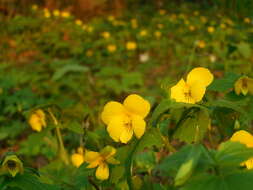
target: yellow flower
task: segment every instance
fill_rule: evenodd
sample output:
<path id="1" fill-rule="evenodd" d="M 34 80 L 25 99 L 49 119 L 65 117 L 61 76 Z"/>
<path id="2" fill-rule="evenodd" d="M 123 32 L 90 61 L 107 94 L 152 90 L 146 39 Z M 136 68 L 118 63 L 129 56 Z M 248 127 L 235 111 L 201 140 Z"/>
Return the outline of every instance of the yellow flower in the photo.
<path id="1" fill-rule="evenodd" d="M 38 5 L 34 4 L 33 6 L 32 4 L 32 10 L 36 11 L 38 9 Z"/>
<path id="2" fill-rule="evenodd" d="M 157 26 L 159 29 L 163 29 L 164 27 L 164 25 L 162 24 L 157 24 Z"/>
<path id="3" fill-rule="evenodd" d="M 154 34 L 156 38 L 160 38 L 162 34 L 161 33 L 160 31 L 155 31 Z"/>
<path id="4" fill-rule="evenodd" d="M 197 41 L 197 47 L 201 48 L 205 48 L 206 44 L 205 41 L 201 40 Z"/>
<path id="5" fill-rule="evenodd" d="M 53 15 L 56 17 L 60 16 L 60 11 L 56 9 L 56 10 L 53 11 Z"/>
<path id="6" fill-rule="evenodd" d="M 82 147 L 79 147 L 77 151 L 78 152 L 71 155 L 71 160 L 73 165 L 78 168 L 84 161 L 84 151 Z"/>
<path id="7" fill-rule="evenodd" d="M 7 156 L 6 156 L 3 162 L 1 167 L 1 171 L 5 172 L 3 173 L 7 173 L 11 174 L 12 177 L 14 177 L 19 173 L 21 173 L 21 175 L 24 171 L 23 167 L 23 163 L 20 160 L 16 155 L 9 155 Z"/>
<path id="8" fill-rule="evenodd" d="M 197 16 L 199 15 L 199 12 L 198 11 L 194 11 L 194 15 Z"/>
<path id="9" fill-rule="evenodd" d="M 136 19 L 131 19 L 131 25 L 133 29 L 134 27 L 134 29 L 138 27 L 138 23 Z"/>
<path id="10" fill-rule="evenodd" d="M 110 33 L 105 31 L 106 32 L 104 32 L 100 35 L 106 39 L 108 39 L 110 37 Z"/>
<path id="11" fill-rule="evenodd" d="M 44 114 L 43 110 L 39 109 L 37 110 L 33 112 L 35 113 L 32 113 L 29 119 L 29 123 L 32 129 L 39 132 L 42 130 L 42 127 L 46 127 L 46 123 L 45 112 Z"/>
<path id="12" fill-rule="evenodd" d="M 130 41 L 126 43 L 126 49 L 129 50 L 135 50 L 137 48 L 137 44 L 133 41 Z"/>
<path id="13" fill-rule="evenodd" d="M 147 35 L 148 31 L 147 33 L 147 30 L 141 30 L 139 34 L 139 35 L 143 37 Z"/>
<path id="14" fill-rule="evenodd" d="M 86 56 L 89 57 L 91 57 L 93 55 L 93 51 L 91 50 L 87 50 L 86 52 Z"/>
<path id="15" fill-rule="evenodd" d="M 107 19 L 109 19 L 107 20 L 111 22 L 115 20 L 115 17 L 111 15 L 110 16 L 109 15 Z"/>
<path id="16" fill-rule="evenodd" d="M 159 12 L 160 15 L 165 15 L 166 14 L 166 10 L 162 9 L 160 9 Z"/>
<path id="17" fill-rule="evenodd" d="M 88 32 L 91 33 L 93 32 L 94 28 L 92 26 L 88 26 L 87 29 Z"/>
<path id="18" fill-rule="evenodd" d="M 202 67 L 197 67 L 192 70 L 187 76 L 187 78 L 186 82 L 182 79 L 174 86 L 171 89 L 171 98 L 178 102 L 190 103 L 193 104 L 198 102 L 201 101 L 205 93 L 206 89 L 206 88 L 213 80 L 213 76 L 211 72 L 207 69 Z"/>
<path id="19" fill-rule="evenodd" d="M 214 27 L 210 26 L 207 28 L 207 30 L 209 33 L 213 33 L 215 31 Z"/>
<path id="20" fill-rule="evenodd" d="M 62 11 L 61 13 L 61 17 L 65 18 L 69 18 L 70 17 L 70 13 L 66 11 Z"/>
<path id="21" fill-rule="evenodd" d="M 51 13 L 48 11 L 44 11 L 44 17 L 46 18 L 50 18 L 51 17 Z"/>
<path id="22" fill-rule="evenodd" d="M 220 26 L 223 30 L 224 29 L 226 28 L 226 24 L 222 23 L 221 22 Z"/>
<path id="23" fill-rule="evenodd" d="M 250 78 L 246 76 L 242 76 L 244 77 L 240 77 L 235 83 L 234 88 L 237 95 L 241 94 L 242 93 L 243 95 L 247 95 L 249 93 L 253 95 L 253 79 Z"/>
<path id="24" fill-rule="evenodd" d="M 244 22 L 248 24 L 251 22 L 250 18 L 246 17 L 245 19 L 244 17 Z"/>
<path id="25" fill-rule="evenodd" d="M 191 25 L 189 27 L 190 32 L 191 31 L 195 31 L 195 26 Z"/>
<path id="26" fill-rule="evenodd" d="M 114 158 L 113 156 L 115 155 L 116 151 L 116 149 L 110 146 L 107 146 L 104 148 L 99 152 L 90 151 L 86 151 L 84 158 L 85 163 L 86 162 L 90 164 L 86 167 L 89 168 L 96 168 L 97 166 L 96 172 L 95 174 L 97 179 L 101 180 L 105 180 L 109 178 L 109 170 L 108 163 L 111 164 L 119 164 L 119 161 Z"/>
<path id="27" fill-rule="evenodd" d="M 231 138 L 229 139 L 234 142 L 239 142 L 246 145 L 247 147 L 252 148 L 253 148 L 253 136 L 251 134 L 244 130 L 240 130 L 240 131 L 235 132 Z M 244 164 L 247 168 L 248 169 L 253 169 L 253 158 L 250 158 L 250 159 L 242 163 L 243 166 Z"/>
<path id="28" fill-rule="evenodd" d="M 75 22 L 76 25 L 81 26 L 83 22 L 79 19 L 78 18 Z"/>
<path id="29" fill-rule="evenodd" d="M 107 50 L 112 53 L 116 51 L 116 45 L 112 44 L 111 44 L 107 46 Z"/>
<path id="30" fill-rule="evenodd" d="M 202 23 L 206 23 L 207 22 L 207 18 L 205 16 L 201 16 L 200 19 Z"/>
<path id="31" fill-rule="evenodd" d="M 150 103 L 138 95 L 132 94 L 127 97 L 122 104 L 115 101 L 111 101 L 106 104 L 101 115 L 102 120 L 107 126 L 107 130 L 112 139 L 117 142 L 127 143 L 131 139 L 134 133 L 137 138 L 141 138 L 145 131 L 146 125 L 144 118 L 148 115 L 150 108 Z"/>

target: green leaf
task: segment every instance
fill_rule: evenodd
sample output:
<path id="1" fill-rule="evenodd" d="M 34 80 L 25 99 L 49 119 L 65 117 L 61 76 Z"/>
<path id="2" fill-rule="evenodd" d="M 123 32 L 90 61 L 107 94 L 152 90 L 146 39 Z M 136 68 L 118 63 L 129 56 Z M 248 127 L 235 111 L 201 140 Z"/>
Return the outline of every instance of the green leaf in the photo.
<path id="1" fill-rule="evenodd" d="M 139 141 L 140 141 L 137 147 L 136 148 L 135 152 L 140 152 L 144 150 L 144 148 L 148 148 L 154 146 L 161 147 L 162 145 L 162 137 L 158 129 L 154 128 L 149 128 L 151 129 L 147 130 L 143 136 Z"/>
<path id="2" fill-rule="evenodd" d="M 252 169 L 251 171 L 238 171 L 228 175 L 224 176 L 222 175 L 218 176 L 203 174 L 191 179 L 188 184 L 181 188 L 179 189 L 182 190 L 247 190 L 252 189 L 253 173 Z"/>
<path id="3" fill-rule="evenodd" d="M 195 142 L 197 142 L 203 139 L 206 132 L 211 121 L 209 117 L 209 115 L 206 111 L 200 110 L 192 116 L 188 117 L 179 127 L 176 131 L 173 136 L 173 138 L 177 139 L 177 138 L 188 143 Z"/>
<path id="4" fill-rule="evenodd" d="M 250 58 L 252 52 L 251 49 L 250 44 L 244 42 L 240 42 L 237 46 L 238 50 L 240 53 L 244 58 Z"/>
<path id="5" fill-rule="evenodd" d="M 47 184 L 40 182 L 39 178 L 29 173 L 25 173 L 22 175 L 17 175 L 12 181 L 11 179 L 7 185 L 7 186 L 14 187 L 18 187 L 22 189 L 23 190 L 35 190 L 33 189 L 40 190 L 60 190 L 59 186 Z"/>
<path id="6" fill-rule="evenodd" d="M 236 111 L 240 113 L 246 114 L 244 110 L 241 106 L 245 105 L 246 102 L 244 101 L 233 101 L 233 102 L 228 100 L 222 99 L 218 100 L 217 100 L 210 102 L 209 106 L 216 107 L 223 107 L 231 109 Z"/>
<path id="7" fill-rule="evenodd" d="M 223 143 L 219 146 L 218 150 L 215 156 L 215 159 L 220 167 L 238 167 L 242 162 L 247 160 L 252 157 L 253 157 L 253 149 L 251 148 L 247 148 L 246 145 L 236 142 L 226 141 L 228 142 Z"/>
<path id="8" fill-rule="evenodd" d="M 57 70 L 52 77 L 53 82 L 54 81 L 58 80 L 63 77 L 63 76 L 69 72 L 87 72 L 89 70 L 88 67 L 83 66 L 76 64 L 69 64 L 67 65 L 66 65 Z"/>
<path id="9" fill-rule="evenodd" d="M 152 123 L 158 119 L 160 115 L 169 109 L 170 109 L 171 103 L 172 102 L 168 99 L 165 99 L 161 101 L 158 105 L 153 112 L 151 119 L 151 123 Z"/>
<path id="10" fill-rule="evenodd" d="M 200 156 L 202 152 L 202 150 L 201 145 L 195 145 L 193 146 L 192 146 L 191 150 L 188 156 L 187 156 L 186 160 L 180 167 L 176 175 L 175 180 L 175 186 L 179 186 L 185 183 L 191 176 L 195 167 L 197 164 Z"/>
<path id="11" fill-rule="evenodd" d="M 76 121 L 71 121 L 73 122 L 69 122 L 67 125 L 63 126 L 65 127 L 71 131 L 72 131 L 78 134 L 83 134 L 84 132 L 83 128 L 82 128 L 81 124 Z"/>
<path id="12" fill-rule="evenodd" d="M 216 79 L 212 82 L 210 86 L 208 86 L 207 90 L 210 90 L 220 92 L 224 92 L 230 89 L 234 88 L 234 84 L 236 81 L 240 76 L 240 75 L 233 73 L 228 73 L 221 79 Z"/>

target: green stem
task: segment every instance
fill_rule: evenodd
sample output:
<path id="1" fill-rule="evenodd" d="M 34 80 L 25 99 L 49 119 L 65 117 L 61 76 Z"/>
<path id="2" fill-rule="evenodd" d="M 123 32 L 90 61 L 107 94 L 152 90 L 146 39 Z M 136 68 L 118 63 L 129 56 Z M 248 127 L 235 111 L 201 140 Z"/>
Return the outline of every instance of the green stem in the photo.
<path id="1" fill-rule="evenodd" d="M 129 188 L 129 190 L 133 190 L 132 177 L 132 166 L 133 156 L 135 152 L 137 147 L 138 147 L 140 140 L 137 140 L 133 146 L 133 147 L 130 153 L 129 152 L 128 160 L 126 162 L 126 175 L 127 181 Z"/>
<path id="2" fill-rule="evenodd" d="M 62 135 L 60 130 L 58 121 L 52 112 L 50 108 L 49 107 L 48 111 L 52 119 L 55 126 L 57 139 L 59 144 L 58 143 L 59 147 L 59 156 L 62 161 L 66 164 L 68 165 L 69 163 L 69 161 L 67 153 L 63 142 Z"/>

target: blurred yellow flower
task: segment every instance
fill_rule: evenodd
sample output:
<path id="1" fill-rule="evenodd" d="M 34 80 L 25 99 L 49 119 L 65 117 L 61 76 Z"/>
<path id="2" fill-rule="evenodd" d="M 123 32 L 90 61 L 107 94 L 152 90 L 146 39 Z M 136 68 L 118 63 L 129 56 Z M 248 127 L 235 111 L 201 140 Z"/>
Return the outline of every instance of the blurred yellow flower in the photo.
<path id="1" fill-rule="evenodd" d="M 136 42 L 132 41 L 130 41 L 126 43 L 126 49 L 129 50 L 134 50 L 138 47 L 137 46 Z"/>
<path id="2" fill-rule="evenodd" d="M 199 40 L 199 42 L 198 40 L 196 44 L 197 46 L 197 47 L 201 48 L 205 48 L 206 46 L 206 45 L 205 41 L 201 40 Z"/>
<path id="3" fill-rule="evenodd" d="M 107 46 L 107 50 L 112 53 L 116 51 L 116 45 L 112 44 L 111 44 Z"/>
<path id="4" fill-rule="evenodd" d="M 215 30 L 215 28 L 211 26 L 210 25 L 207 29 L 207 30 L 209 33 L 213 33 Z"/>
<path id="5" fill-rule="evenodd" d="M 211 55 L 209 56 L 210 62 L 214 63 L 216 60 L 217 59 L 215 55 Z"/>
<path id="6" fill-rule="evenodd" d="M 61 13 L 61 17 L 65 18 L 69 18 L 70 17 L 70 13 L 67 11 L 62 11 Z"/>
<path id="7" fill-rule="evenodd" d="M 89 57 L 91 57 L 93 55 L 93 51 L 91 50 L 87 50 L 86 52 L 86 56 Z"/>
<path id="8" fill-rule="evenodd" d="M 79 19 L 77 19 L 76 21 L 75 19 L 75 24 L 79 26 L 80 26 L 84 23 Z"/>
<path id="9" fill-rule="evenodd" d="M 79 167 L 84 161 L 84 151 L 82 147 L 79 147 L 77 151 L 77 153 L 72 154 L 71 157 L 72 164 L 76 167 Z"/>
<path id="10" fill-rule="evenodd" d="M 35 5 L 32 5 L 31 9 L 32 7 L 32 10 L 36 11 L 38 9 L 38 5 L 34 4 Z"/>
<path id="11" fill-rule="evenodd" d="M 110 36 L 111 36 L 109 32 L 106 31 L 104 32 L 100 35 L 106 39 L 110 38 Z"/>
<path id="12" fill-rule="evenodd" d="M 56 10 L 53 11 L 53 15 L 56 17 L 60 16 L 60 11 L 56 9 Z"/>
<path id="13" fill-rule="evenodd" d="M 90 151 L 86 151 L 84 158 L 84 161 L 90 164 L 86 167 L 89 168 L 96 168 L 97 166 L 96 172 L 95 174 L 97 179 L 102 180 L 107 180 L 109 177 L 109 169 L 108 164 L 119 164 L 119 161 L 114 158 L 115 152 L 116 154 L 116 150 L 114 147 L 110 146 L 107 146 L 104 148 L 99 152 Z"/>
<path id="14" fill-rule="evenodd" d="M 87 25 L 84 24 L 82 27 L 82 28 L 85 32 L 87 29 Z"/>
<path id="15" fill-rule="evenodd" d="M 157 27 L 160 29 L 164 28 L 164 25 L 162 24 L 157 24 Z"/>
<path id="16" fill-rule="evenodd" d="M 35 111 L 31 114 L 31 115 L 29 119 L 29 123 L 32 129 L 39 132 L 41 131 L 43 127 L 46 127 L 46 121 L 45 112 L 44 114 L 43 110 L 39 109 Z"/>
<path id="17" fill-rule="evenodd" d="M 190 31 L 195 31 L 196 28 L 194 27 L 196 26 L 190 25 L 189 28 Z"/>
<path id="18" fill-rule="evenodd" d="M 138 23 L 136 19 L 131 19 L 131 25 L 133 29 L 137 28 L 138 27 Z"/>
<path id="19" fill-rule="evenodd" d="M 182 79 L 174 86 L 171 89 L 171 98 L 176 100 L 174 101 L 178 102 L 181 102 L 194 104 L 202 100 L 206 90 L 206 88 L 213 80 L 213 76 L 211 72 L 207 69 L 202 67 L 197 67 L 192 70 L 187 76 L 187 78 L 186 82 Z"/>
<path id="20" fill-rule="evenodd" d="M 197 16 L 199 15 L 199 12 L 198 11 L 194 11 L 194 15 Z"/>
<path id="21" fill-rule="evenodd" d="M 184 22 L 185 25 L 189 25 L 190 24 L 189 20 L 185 19 Z"/>
<path id="22" fill-rule="evenodd" d="M 205 16 L 201 16 L 200 19 L 202 23 L 206 23 L 207 22 L 207 18 Z"/>
<path id="23" fill-rule="evenodd" d="M 46 18 L 50 18 L 51 17 L 51 13 L 47 10 L 48 11 L 44 11 L 44 17 Z"/>
<path id="24" fill-rule="evenodd" d="M 247 17 L 245 19 L 244 17 L 244 22 L 248 24 L 251 22 L 251 19 Z"/>
<path id="25" fill-rule="evenodd" d="M 4 159 L 2 163 L 1 169 L 0 167 L 1 172 L 8 173 L 13 177 L 14 177 L 19 173 L 21 173 L 21 175 L 24 171 L 23 164 L 19 158 L 15 155 L 7 155 Z"/>
<path id="26" fill-rule="evenodd" d="M 221 22 L 220 26 L 223 30 L 224 29 L 226 28 L 226 24 L 222 23 Z"/>
<path id="27" fill-rule="evenodd" d="M 141 30 L 139 34 L 141 37 L 147 36 L 148 33 L 147 30 Z"/>
<path id="28" fill-rule="evenodd" d="M 154 34 L 156 38 L 160 38 L 162 34 L 161 33 L 160 31 L 155 31 Z"/>
<path id="29" fill-rule="evenodd" d="M 101 115 L 102 120 L 107 126 L 107 130 L 110 136 L 114 141 L 118 142 L 127 143 L 132 137 L 134 133 L 137 138 L 141 138 L 145 131 L 146 125 L 144 119 L 148 114 L 150 110 L 150 105 L 148 101 L 144 99 L 140 96 L 135 94 L 132 94 L 127 97 L 122 104 L 118 102 L 114 101 L 110 101 L 105 105 Z"/>
<path id="30" fill-rule="evenodd" d="M 160 9 L 159 12 L 160 15 L 165 15 L 166 14 L 166 10 L 162 9 Z"/>
<path id="31" fill-rule="evenodd" d="M 107 19 L 109 19 L 107 20 L 111 22 L 115 20 L 115 17 L 111 15 L 110 16 L 109 15 Z"/>
<path id="32" fill-rule="evenodd" d="M 231 141 L 236 142 L 240 142 L 240 143 L 245 145 L 250 148 L 253 148 L 253 136 L 248 132 L 244 130 L 240 130 L 240 131 L 235 132 L 233 135 L 230 139 Z M 250 159 L 242 163 L 243 166 L 244 164 L 247 168 L 248 169 L 253 169 L 253 158 L 250 158 Z"/>
<path id="33" fill-rule="evenodd" d="M 240 77 L 235 83 L 234 88 L 237 95 L 241 94 L 242 93 L 243 95 L 247 95 L 249 93 L 253 95 L 253 79 L 246 76 L 242 76 L 244 77 Z"/>
<path id="34" fill-rule="evenodd" d="M 92 26 L 88 26 L 87 29 L 88 32 L 91 33 L 93 32 L 94 28 Z"/>

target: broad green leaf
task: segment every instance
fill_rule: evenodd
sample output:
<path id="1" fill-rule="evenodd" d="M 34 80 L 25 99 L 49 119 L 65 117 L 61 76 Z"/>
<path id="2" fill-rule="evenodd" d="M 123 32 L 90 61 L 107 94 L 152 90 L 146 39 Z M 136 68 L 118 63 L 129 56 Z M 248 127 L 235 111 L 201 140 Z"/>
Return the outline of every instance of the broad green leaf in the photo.
<path id="1" fill-rule="evenodd" d="M 195 142 L 197 142 L 203 139 L 206 132 L 209 126 L 211 121 L 207 112 L 202 110 L 200 110 L 192 116 L 188 117 L 178 128 L 172 138 L 179 139 L 188 143 Z"/>
<path id="2" fill-rule="evenodd" d="M 243 57 L 245 58 L 249 58 L 250 57 L 252 52 L 251 49 L 250 44 L 244 42 L 240 42 L 237 46 L 238 50 Z"/>
<path id="3" fill-rule="evenodd" d="M 191 176 L 195 167 L 197 164 L 200 156 L 202 152 L 202 150 L 201 145 L 195 145 L 193 146 L 192 146 L 191 150 L 185 161 L 180 167 L 176 175 L 175 180 L 175 186 L 179 186 L 185 183 Z"/>
<path id="4" fill-rule="evenodd" d="M 217 100 L 210 102 L 210 104 L 209 105 L 213 107 L 223 107 L 231 109 L 236 111 L 240 113 L 246 114 L 244 110 L 241 106 L 245 105 L 246 102 L 244 101 L 235 101 L 237 102 L 233 101 L 233 102 L 228 100 L 222 99 L 218 100 Z"/>
<path id="5" fill-rule="evenodd" d="M 160 115 L 169 109 L 170 109 L 171 103 L 172 102 L 168 99 L 165 99 L 161 101 L 155 109 L 152 114 L 151 121 L 152 123 L 157 120 Z"/>
<path id="6" fill-rule="evenodd" d="M 57 70 L 52 77 L 53 82 L 54 81 L 58 80 L 63 77 L 63 76 L 69 72 L 87 72 L 89 70 L 88 67 L 83 66 L 76 64 L 69 64 L 67 65 L 66 65 Z"/>
<path id="7" fill-rule="evenodd" d="M 228 141 L 223 143 L 219 146 L 219 147 L 217 152 L 215 156 L 215 159 L 220 167 L 235 167 L 239 166 L 242 162 L 247 160 L 252 157 L 253 157 L 253 149 L 251 148 L 247 148 L 245 145 L 238 142 L 234 142 Z"/>
<path id="8" fill-rule="evenodd" d="M 230 89 L 234 88 L 234 84 L 236 81 L 240 76 L 240 75 L 233 73 L 226 73 L 224 77 L 220 79 L 216 79 L 212 82 L 210 86 L 208 86 L 207 90 L 210 90 L 220 92 L 224 92 L 229 90 Z"/>
<path id="9" fill-rule="evenodd" d="M 139 141 L 140 141 L 137 147 L 136 148 L 135 153 L 140 152 L 144 150 L 144 148 L 148 148 L 153 146 L 160 147 L 162 146 L 162 138 L 161 134 L 158 129 L 155 128 L 151 128 L 147 130 L 144 134 Z"/>
<path id="10" fill-rule="evenodd" d="M 190 179 L 189 183 L 184 186 L 185 187 L 180 188 L 180 190 L 248 190 L 252 189 L 253 173 L 252 169 L 251 171 L 239 171 L 231 173 L 227 175 L 219 175 L 219 176 L 203 174 Z"/>

